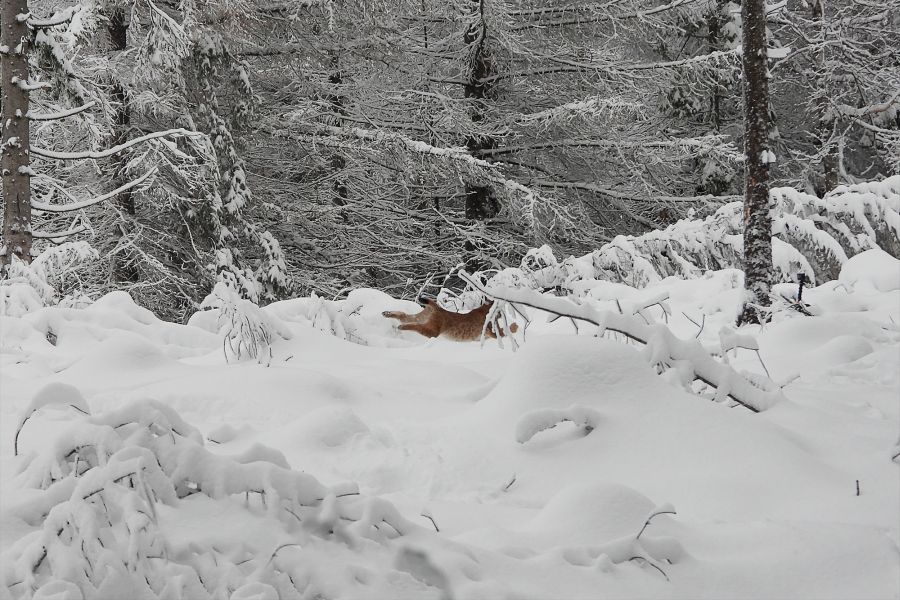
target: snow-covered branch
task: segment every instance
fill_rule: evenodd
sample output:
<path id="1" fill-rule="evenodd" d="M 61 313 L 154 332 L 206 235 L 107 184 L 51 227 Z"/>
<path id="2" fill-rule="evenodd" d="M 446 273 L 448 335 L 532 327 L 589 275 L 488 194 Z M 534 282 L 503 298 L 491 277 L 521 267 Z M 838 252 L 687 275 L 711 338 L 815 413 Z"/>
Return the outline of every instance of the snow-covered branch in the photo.
<path id="1" fill-rule="evenodd" d="M 78 227 L 73 227 L 67 230 L 59 232 L 54 232 L 34 231 L 32 234 L 33 238 L 38 239 L 60 240 L 70 236 L 85 232 L 89 230 L 89 227 L 83 225 Z"/>
<path id="2" fill-rule="evenodd" d="M 101 151 L 62 152 L 31 146 L 31 153 L 42 158 L 60 160 L 78 160 L 107 158 L 134 146 L 157 138 L 176 137 L 190 137 L 204 135 L 200 133 L 180 128 L 176 128 L 163 131 L 150 133 L 133 139 L 126 142 Z"/>
<path id="3" fill-rule="evenodd" d="M 159 170 L 154 167 L 136 179 L 129 182 L 105 194 L 89 199 L 66 204 L 58 205 L 32 201 L 31 205 L 33 209 L 47 212 L 60 213 L 69 212 L 86 208 L 117 196 L 121 193 L 135 188 L 144 182 Z"/>
<path id="4" fill-rule="evenodd" d="M 72 21 L 73 17 L 83 8 L 78 4 L 66 8 L 45 19 L 34 18 L 30 14 L 27 20 L 28 26 L 34 29 L 44 29 L 58 26 L 66 24 Z"/>
<path id="5" fill-rule="evenodd" d="M 87 110 L 96 105 L 96 101 L 90 101 L 82 105 L 69 109 L 60 110 L 52 113 L 34 113 L 30 112 L 25 116 L 32 121 L 45 121 L 58 120 L 78 114 Z"/>
<path id="6" fill-rule="evenodd" d="M 382 130 L 373 130 L 354 127 L 338 127 L 321 125 L 315 127 L 315 133 L 319 135 L 327 135 L 341 137 L 351 137 L 362 140 L 380 143 L 399 143 L 411 151 L 441 157 L 466 163 L 472 166 L 488 169 L 496 169 L 498 166 L 481 159 L 474 157 L 463 147 L 438 147 L 422 141 L 411 138 L 400 133 Z"/>
<path id="7" fill-rule="evenodd" d="M 729 397 L 754 412 L 764 411 L 783 400 L 783 396 L 774 383 L 768 382 L 769 389 L 763 389 L 726 364 L 716 361 L 696 338 L 685 340 L 677 337 L 663 324 L 649 324 L 637 316 L 599 310 L 588 304 L 576 304 L 569 299 L 542 294 L 533 290 L 512 288 L 482 284 L 478 279 L 464 272 L 460 272 L 459 276 L 474 288 L 489 297 L 590 323 L 597 326 L 597 336 L 607 331 L 619 333 L 646 346 L 645 352 L 652 363 L 691 368 L 694 378 L 717 388 L 717 398 Z"/>

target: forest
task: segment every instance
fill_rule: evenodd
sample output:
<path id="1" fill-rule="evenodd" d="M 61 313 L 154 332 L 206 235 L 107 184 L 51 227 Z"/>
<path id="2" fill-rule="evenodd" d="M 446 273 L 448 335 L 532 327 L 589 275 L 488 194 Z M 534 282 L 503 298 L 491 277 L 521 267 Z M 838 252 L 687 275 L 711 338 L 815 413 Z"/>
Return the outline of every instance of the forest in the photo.
<path id="1" fill-rule="evenodd" d="M 487 0 L 371 2 L 165 2 L 57 4 L 5 1 L 4 48 L 26 33 L 17 84 L 3 80 L 9 118 L 27 102 L 19 155 L 4 147 L 4 168 L 14 172 L 24 166 L 16 204 L 30 204 L 36 249 L 67 243 L 66 260 L 84 262 L 78 285 L 95 292 L 122 288 L 155 313 L 183 322 L 219 280 L 226 280 L 243 297 L 260 303 L 310 293 L 336 298 L 355 287 L 372 287 L 410 299 L 432 275 L 443 276 L 461 262 L 472 271 L 516 266 L 528 249 L 548 245 L 560 256 L 590 252 L 618 236 L 645 233 L 685 218 L 703 219 L 744 192 L 740 6 L 733 2 L 700 0 L 599 2 L 506 2 Z M 767 7 L 770 180 L 820 197 L 840 183 L 870 182 L 896 173 L 900 157 L 899 8 L 894 0 L 778 3 Z M 7 198 L 6 227 L 16 222 Z"/>
<path id="2" fill-rule="evenodd" d="M 900 485 L 900 0 L 0 0 L 0 161 L 3 213 L 0 276 L 0 600 L 224 599 L 356 599 L 832 598 L 900 598 Z"/>

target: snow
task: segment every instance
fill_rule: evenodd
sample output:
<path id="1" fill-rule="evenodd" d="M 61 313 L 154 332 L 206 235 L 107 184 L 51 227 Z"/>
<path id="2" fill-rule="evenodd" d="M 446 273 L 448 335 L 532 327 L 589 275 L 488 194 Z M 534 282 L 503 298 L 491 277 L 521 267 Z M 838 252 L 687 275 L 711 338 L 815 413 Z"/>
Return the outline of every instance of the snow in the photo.
<path id="1" fill-rule="evenodd" d="M 900 289 L 900 261 L 879 248 L 875 248 L 861 253 L 848 260 L 843 266 L 840 273 L 840 281 L 853 285 L 863 282 L 872 286 L 879 291 L 888 292 Z"/>
<path id="2" fill-rule="evenodd" d="M 518 351 L 398 332 L 380 313 L 415 306 L 373 290 L 355 290 L 343 302 L 303 297 L 256 309 L 220 292 L 186 326 L 163 322 L 119 291 L 81 308 L 32 306 L 0 316 L 0 598 L 473 598 L 898 598 L 898 509 L 900 505 L 896 453 L 900 415 L 900 299 L 896 259 L 869 249 L 846 260 L 839 280 L 804 289 L 803 299 L 818 310 L 812 318 L 782 306 L 768 325 L 732 328 L 740 299 L 740 273 L 729 269 L 684 278 L 656 276 L 641 289 L 582 277 L 576 310 L 639 323 L 659 340 L 646 348 L 613 332 L 523 307 Z M 700 353 L 754 386 L 770 378 L 784 386 L 779 400 L 757 414 L 720 397 L 706 385 L 681 376 Z M 251 320 L 250 336 L 265 330 L 265 359 L 222 351 L 240 319 Z M 534 252 L 533 279 L 550 283 L 546 268 L 561 266 L 550 254 Z M 696 337 L 690 353 L 661 370 L 659 362 Z M 774 291 L 784 297 L 796 296 L 796 284 L 782 283 Z M 566 269 L 589 268 L 574 258 Z M 18 456 L 12 445 L 20 428 Z"/>

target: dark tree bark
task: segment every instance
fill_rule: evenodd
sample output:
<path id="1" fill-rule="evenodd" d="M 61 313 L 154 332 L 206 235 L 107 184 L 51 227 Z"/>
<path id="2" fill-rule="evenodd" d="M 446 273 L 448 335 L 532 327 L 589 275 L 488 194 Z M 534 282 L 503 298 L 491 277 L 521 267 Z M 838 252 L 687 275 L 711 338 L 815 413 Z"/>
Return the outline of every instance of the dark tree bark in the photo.
<path id="1" fill-rule="evenodd" d="M 340 128 L 344 123 L 343 116 L 347 115 L 346 106 L 347 98 L 340 91 L 340 87 L 343 83 L 343 74 L 340 68 L 339 57 L 336 53 L 331 56 L 331 66 L 333 70 L 329 77 L 329 83 L 334 87 L 334 91 L 328 97 L 328 101 L 334 111 L 334 115 L 329 123 Z M 335 193 L 334 204 L 341 207 L 346 206 L 348 202 L 348 189 L 342 177 L 343 172 L 346 167 L 346 158 L 340 153 L 335 151 L 330 160 L 330 166 L 334 172 L 333 189 Z M 348 222 L 347 214 L 342 212 L 341 215 L 344 222 Z"/>
<path id="2" fill-rule="evenodd" d="M 131 123 L 130 99 L 124 85 L 116 79 L 111 86 L 111 95 L 116 107 L 115 112 L 114 133 L 110 141 L 111 146 L 125 143 L 130 135 Z M 126 9 L 121 6 L 114 6 L 109 9 L 107 28 L 111 50 L 116 53 L 127 49 L 128 17 Z M 131 190 L 126 190 L 117 195 L 115 202 L 125 216 L 125 222 L 119 225 L 120 229 L 117 235 L 121 237 L 127 234 L 128 221 L 136 215 L 135 195 Z M 135 265 L 124 259 L 122 255 L 116 255 L 112 268 L 114 281 L 133 283 L 139 281 L 139 272 Z M 125 158 L 120 156 L 114 166 L 115 172 L 113 180 L 114 187 L 119 187 L 127 183 L 128 179 L 125 169 Z"/>
<path id="3" fill-rule="evenodd" d="M 470 64 L 464 89 L 465 97 L 473 100 L 471 118 L 473 122 L 481 122 L 484 117 L 484 101 L 489 98 L 492 85 L 484 80 L 493 75 L 493 67 L 487 49 L 487 28 L 483 20 L 484 0 L 472 0 L 473 10 L 479 16 L 477 23 L 468 28 L 464 35 L 464 43 L 470 47 Z M 467 183 L 466 188 L 465 218 L 475 220 L 485 220 L 495 217 L 499 212 L 501 207 L 490 186 Z M 467 141 L 467 148 L 472 155 L 480 157 L 483 150 L 494 148 L 496 144 L 492 138 L 481 136 L 471 136 Z"/>
<path id="4" fill-rule="evenodd" d="M 817 106 L 819 113 L 818 134 L 821 145 L 825 146 L 825 153 L 822 160 L 824 179 L 823 184 L 822 195 L 836 188 L 839 183 L 839 159 L 838 148 L 834 140 L 830 140 L 834 131 L 834 118 L 829 106 L 829 82 L 831 77 L 828 71 L 827 57 L 825 9 L 825 0 L 814 0 L 812 4 L 812 16 L 818 27 L 821 37 L 822 45 L 816 60 L 821 80 L 821 84 L 818 91 L 819 96 Z"/>
<path id="5" fill-rule="evenodd" d="M 492 85 L 487 79 L 494 74 L 493 66 L 487 46 L 488 31 L 484 19 L 484 0 L 471 0 L 473 14 L 476 18 L 464 34 L 464 42 L 469 48 L 469 62 L 463 96 L 471 100 L 471 119 L 474 124 L 484 120 L 485 101 L 491 97 Z M 465 185 L 465 218 L 472 221 L 486 221 L 497 216 L 502 208 L 491 186 L 467 181 Z M 464 262 L 470 271 L 481 271 L 491 266 L 481 258 L 481 245 L 468 239 L 463 245 L 467 255 Z M 482 151 L 496 147 L 496 141 L 488 136 L 472 135 L 465 142 L 470 155 L 483 158 Z"/>
<path id="6" fill-rule="evenodd" d="M 28 13 L 27 0 L 1 0 L 0 5 L 0 91 L 0 169 L 2 173 L 2 185 L 4 212 L 2 249 L 0 249 L 0 265 L 8 264 L 13 254 L 27 263 L 31 263 L 32 231 L 30 192 L 30 142 L 28 113 L 29 107 L 29 93 L 26 86 L 28 81 L 28 53 L 31 36 L 26 22 L 16 17 Z"/>
<path id="7" fill-rule="evenodd" d="M 710 8 L 708 15 L 707 49 L 710 53 L 723 50 L 725 38 L 724 26 L 728 3 L 724 0 L 717 0 Z M 713 72 L 713 93 L 711 102 L 712 122 L 716 131 L 720 130 L 722 122 L 721 107 L 722 96 L 725 91 L 717 73 Z"/>
<path id="8" fill-rule="evenodd" d="M 743 249 L 744 285 L 747 295 L 738 323 L 760 323 L 762 318 L 763 307 L 768 306 L 773 271 L 772 252 L 772 229 L 768 188 L 769 180 L 769 163 L 775 159 L 768 146 L 769 118 L 766 30 L 766 9 L 764 0 L 743 0 L 742 9 L 743 36 L 742 49 L 744 113 L 745 183 Z"/>
<path id="9" fill-rule="evenodd" d="M 112 141 L 114 146 L 126 142 L 130 131 L 131 121 L 130 102 L 126 90 L 120 81 L 115 81 L 111 88 L 111 95 L 116 104 L 114 137 Z M 112 52 L 120 52 L 127 49 L 127 41 L 128 23 L 126 10 L 119 5 L 111 9 L 107 26 Z M 134 216 L 136 212 L 134 196 L 130 190 L 118 194 L 117 204 L 130 216 Z M 117 171 L 115 183 L 117 187 L 127 182 L 121 166 Z"/>

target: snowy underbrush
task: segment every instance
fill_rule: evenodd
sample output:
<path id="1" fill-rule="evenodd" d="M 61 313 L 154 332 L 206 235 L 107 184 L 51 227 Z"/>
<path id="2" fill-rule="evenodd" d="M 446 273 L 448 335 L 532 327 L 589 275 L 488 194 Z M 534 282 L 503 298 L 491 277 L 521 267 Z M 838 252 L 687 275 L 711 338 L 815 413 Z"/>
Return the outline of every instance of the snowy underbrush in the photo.
<path id="1" fill-rule="evenodd" d="M 424 339 L 380 315 L 383 310 L 417 311 L 417 305 L 371 290 L 354 290 L 346 299 L 298 298 L 259 308 L 220 288 L 186 326 L 163 322 L 119 291 L 82 307 L 47 306 L 0 316 L 0 599 L 211 598 L 233 600 L 288 598 L 520 599 L 621 597 L 760 598 L 898 598 L 897 454 L 900 379 L 900 261 L 877 249 L 850 256 L 836 279 L 804 290 L 805 313 L 795 309 L 796 284 L 778 284 L 772 321 L 763 327 L 731 328 L 742 297 L 740 272 L 728 268 L 691 278 L 668 277 L 640 288 L 584 277 L 574 298 L 488 281 L 488 291 L 515 304 L 518 347 Z M 730 400 L 744 388 L 778 399 L 754 413 Z"/>
<path id="2" fill-rule="evenodd" d="M 325 486 L 309 474 L 292 469 L 282 452 L 256 442 L 236 455 L 222 455 L 205 448 L 203 436 L 167 405 L 153 400 L 126 402 L 95 414 L 76 387 L 53 382 L 40 389 L 22 413 L 15 432 L 15 451 L 50 409 L 70 413 L 56 419 L 57 430 L 27 445 L 31 448 L 15 459 L 15 497 L 3 503 L 3 521 L 23 534 L 3 550 L 2 584 L 5 598 L 83 599 L 139 598 L 269 600 L 280 598 L 492 598 L 500 587 L 484 573 L 483 552 L 450 541 L 402 516 L 394 505 L 381 498 L 361 495 L 355 483 Z M 674 538 L 644 532 L 657 515 L 675 513 L 671 506 L 655 507 L 649 500 L 622 485 L 589 490 L 613 515 L 604 519 L 606 534 L 567 551 L 566 561 L 611 573 L 619 563 L 636 563 L 667 577 L 664 568 L 684 558 L 686 552 Z M 574 499 L 569 494 L 536 518 L 552 531 L 558 512 Z"/>
<path id="3" fill-rule="evenodd" d="M 99 259 L 99 254 L 86 242 L 67 242 L 57 246 L 52 246 L 33 259 L 32 264 L 25 264 L 14 256 L 0 284 L 0 315 L 19 316 L 47 305 L 79 306 L 91 302 L 82 294 L 80 272 L 89 264 Z"/>
<path id="4" fill-rule="evenodd" d="M 5 514 L 35 529 L 12 544 L 4 556 L 3 584 L 15 597 L 102 598 L 270 598 L 322 594 L 329 584 L 312 581 L 308 564 L 296 556 L 317 543 L 351 550 L 366 544 L 376 545 L 420 529 L 399 515 L 389 503 L 360 496 L 354 484 L 326 487 L 310 475 L 289 469 L 286 459 L 276 450 L 257 445 L 234 457 L 215 455 L 204 447 L 202 435 L 166 405 L 151 400 L 128 403 L 94 416 L 76 387 L 52 383 L 36 394 L 16 429 L 16 441 L 29 420 L 46 408 L 70 408 L 81 413 L 50 439 L 44 439 L 18 461 L 16 483 L 22 489 L 17 499 L 4 507 Z M 172 541 L 180 524 L 191 526 L 189 511 L 211 510 L 229 518 L 229 526 L 258 527 L 277 533 L 283 543 L 264 552 L 247 539 Z M 359 573 L 345 572 L 344 579 L 372 585 L 381 574 L 361 568 Z M 290 559 L 280 553 L 287 548 L 299 549 Z"/>
<path id="5" fill-rule="evenodd" d="M 743 205 L 739 201 L 723 206 L 704 220 L 683 220 L 665 229 L 638 236 L 619 236 L 591 254 L 559 261 L 548 247 L 533 250 L 527 254 L 519 268 L 502 270 L 496 277 L 498 283 L 542 289 L 558 288 L 568 294 L 583 295 L 597 281 L 619 282 L 634 287 L 644 287 L 672 275 L 691 280 L 705 271 L 739 267 L 742 251 Z M 900 258 L 900 175 L 882 181 L 840 187 L 821 198 L 789 188 L 771 189 L 773 212 L 773 257 L 778 281 L 794 281 L 799 272 L 806 274 L 814 284 L 836 279 L 848 258 L 869 249 L 880 248 L 896 258 Z"/>

